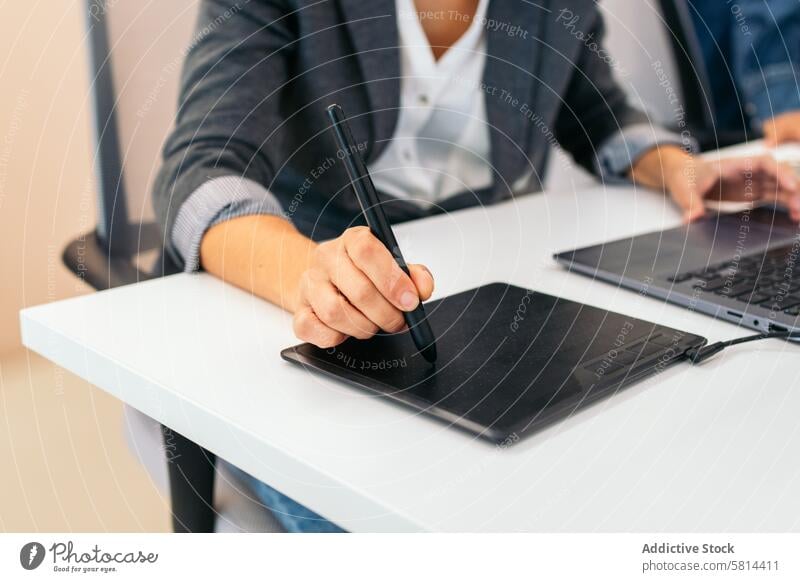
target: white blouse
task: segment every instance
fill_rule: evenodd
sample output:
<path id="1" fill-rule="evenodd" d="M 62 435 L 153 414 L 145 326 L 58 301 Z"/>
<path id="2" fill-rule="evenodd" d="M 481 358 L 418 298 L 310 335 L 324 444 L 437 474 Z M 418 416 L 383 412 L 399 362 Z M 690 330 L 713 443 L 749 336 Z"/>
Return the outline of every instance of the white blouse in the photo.
<path id="1" fill-rule="evenodd" d="M 377 189 L 398 198 L 410 200 L 427 207 L 457 193 L 491 186 L 490 144 L 482 79 L 486 58 L 486 33 L 485 22 L 488 0 L 481 0 L 467 30 L 436 62 L 420 18 L 449 18 L 454 17 L 444 10 L 418 14 L 413 0 L 396 0 L 401 66 L 401 88 L 399 117 L 391 142 L 369 169 Z"/>

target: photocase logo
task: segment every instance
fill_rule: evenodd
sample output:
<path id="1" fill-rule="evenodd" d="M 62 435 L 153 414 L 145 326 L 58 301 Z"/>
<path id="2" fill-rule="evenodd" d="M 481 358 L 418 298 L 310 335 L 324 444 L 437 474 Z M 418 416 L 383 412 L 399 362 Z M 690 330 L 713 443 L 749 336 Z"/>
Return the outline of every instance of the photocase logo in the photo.
<path id="1" fill-rule="evenodd" d="M 46 551 L 43 545 L 37 542 L 29 542 L 23 546 L 20 552 L 20 562 L 23 568 L 27 570 L 33 570 L 40 566 L 44 559 Z"/>

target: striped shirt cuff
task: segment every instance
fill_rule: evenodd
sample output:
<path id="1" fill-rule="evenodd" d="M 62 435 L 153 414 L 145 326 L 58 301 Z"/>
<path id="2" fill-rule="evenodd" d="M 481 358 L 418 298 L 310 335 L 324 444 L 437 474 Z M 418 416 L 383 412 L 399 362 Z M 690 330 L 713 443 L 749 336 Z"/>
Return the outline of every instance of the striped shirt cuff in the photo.
<path id="1" fill-rule="evenodd" d="M 626 175 L 641 156 L 657 146 L 675 145 L 692 154 L 699 152 L 699 146 L 696 140 L 687 134 L 677 134 L 658 126 L 647 123 L 638 123 L 625 128 L 604 142 L 598 151 L 595 163 L 597 173 L 603 182 L 616 183 L 627 181 Z"/>
<path id="2" fill-rule="evenodd" d="M 222 176 L 204 183 L 191 194 L 182 205 L 177 215 L 171 235 L 172 242 L 184 262 L 184 272 L 198 271 L 200 264 L 199 251 L 203 235 L 210 227 L 223 221 L 242 216 L 259 214 L 280 215 L 284 212 L 276 197 L 260 184 L 251 180 L 235 176 Z"/>

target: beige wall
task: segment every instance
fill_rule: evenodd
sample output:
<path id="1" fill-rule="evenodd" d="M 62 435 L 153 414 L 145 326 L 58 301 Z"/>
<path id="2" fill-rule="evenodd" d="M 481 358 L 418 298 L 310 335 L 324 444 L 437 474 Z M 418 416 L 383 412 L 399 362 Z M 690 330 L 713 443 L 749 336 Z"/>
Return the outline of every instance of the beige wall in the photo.
<path id="1" fill-rule="evenodd" d="M 70 239 L 81 231 L 91 229 L 94 223 L 94 187 L 90 169 L 90 153 L 86 57 L 83 37 L 82 0 L 34 2 L 16 0 L 4 3 L 0 20 L 0 353 L 19 345 L 18 312 L 21 308 L 87 292 L 87 288 L 65 270 L 60 261 L 61 250 Z"/>

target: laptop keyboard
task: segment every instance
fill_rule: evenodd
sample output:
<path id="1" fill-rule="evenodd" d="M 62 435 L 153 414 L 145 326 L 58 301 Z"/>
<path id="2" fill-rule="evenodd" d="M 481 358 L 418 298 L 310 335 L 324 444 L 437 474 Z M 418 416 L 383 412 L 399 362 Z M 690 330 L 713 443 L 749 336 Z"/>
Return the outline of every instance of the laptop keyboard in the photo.
<path id="1" fill-rule="evenodd" d="M 762 253 L 745 256 L 738 261 L 730 260 L 698 270 L 686 272 L 669 278 L 670 282 L 691 284 L 693 288 L 718 295 L 728 297 L 749 305 L 758 305 L 794 316 L 800 315 L 800 265 L 797 246 L 791 244 L 774 248 Z"/>

